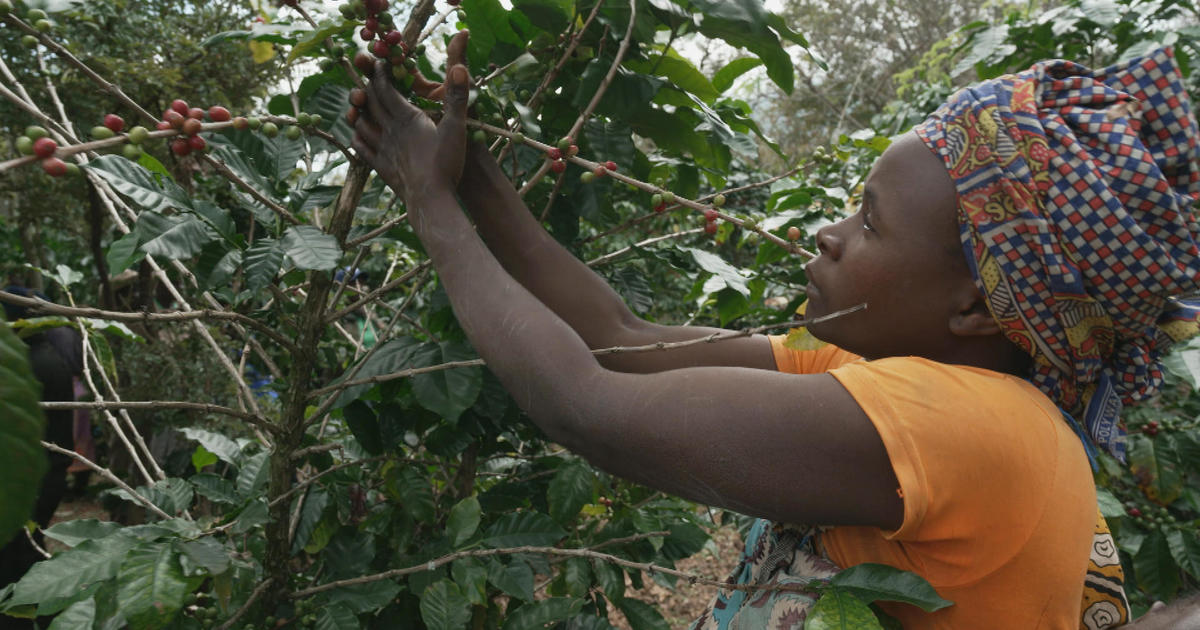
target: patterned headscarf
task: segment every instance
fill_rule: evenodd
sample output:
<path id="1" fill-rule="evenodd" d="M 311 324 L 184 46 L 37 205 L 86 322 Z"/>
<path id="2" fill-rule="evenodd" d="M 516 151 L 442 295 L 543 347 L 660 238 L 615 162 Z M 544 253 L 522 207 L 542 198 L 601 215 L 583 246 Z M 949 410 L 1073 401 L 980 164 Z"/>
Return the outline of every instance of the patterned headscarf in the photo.
<path id="1" fill-rule="evenodd" d="M 1149 55 L 1096 71 L 1068 61 L 1044 61 L 1019 74 L 1008 75 L 960 90 L 915 130 L 944 163 L 958 191 L 960 235 L 968 263 L 993 316 L 1007 338 L 1034 357 L 1030 380 L 1073 418 L 1083 417 L 1088 439 L 1123 461 L 1125 434 L 1118 421 L 1122 405 L 1153 395 L 1163 383 L 1159 358 L 1173 342 L 1196 334 L 1198 310 L 1180 299 L 1200 293 L 1200 254 L 1194 204 L 1200 196 L 1200 166 L 1197 162 L 1200 134 L 1171 49 L 1160 49 Z"/>

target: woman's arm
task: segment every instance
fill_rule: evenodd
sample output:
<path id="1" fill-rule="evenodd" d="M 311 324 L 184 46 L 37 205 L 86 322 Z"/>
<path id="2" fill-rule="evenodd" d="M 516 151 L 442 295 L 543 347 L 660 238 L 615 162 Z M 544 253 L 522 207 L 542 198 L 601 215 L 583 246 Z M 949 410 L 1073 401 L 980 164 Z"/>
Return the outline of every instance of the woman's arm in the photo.
<path id="1" fill-rule="evenodd" d="M 600 277 L 562 246 L 544 230 L 483 144 L 468 143 L 466 161 L 457 191 L 487 245 L 506 271 L 576 331 L 590 348 L 649 345 L 660 341 L 671 342 L 703 338 L 721 330 L 713 328 L 694 326 L 666 326 L 650 323 L 633 314 L 619 295 Z M 753 336 L 659 352 L 606 355 L 600 359 L 604 366 L 618 371 L 646 373 L 693 366 L 734 366 L 775 369 L 774 358 L 765 336 Z M 458 35 L 447 47 L 447 68 L 463 63 L 466 41 L 466 35 Z M 445 87 L 422 79 L 414 87 L 425 96 L 443 98 Z"/>
<path id="2" fill-rule="evenodd" d="M 547 435 L 605 470 L 690 499 L 780 521 L 872 525 L 895 529 L 902 521 L 903 505 L 896 493 L 897 483 L 879 435 L 854 399 L 829 375 L 800 376 L 736 367 L 695 367 L 650 374 L 619 373 L 600 366 L 579 334 L 504 270 L 461 213 L 453 193 L 460 175 L 465 147 L 466 67 L 453 66 L 444 119 L 438 127 L 391 88 L 386 69 L 379 65 L 366 108 L 357 122 L 354 147 L 407 201 L 412 226 L 428 251 L 458 318 L 471 342 L 514 398 Z"/>

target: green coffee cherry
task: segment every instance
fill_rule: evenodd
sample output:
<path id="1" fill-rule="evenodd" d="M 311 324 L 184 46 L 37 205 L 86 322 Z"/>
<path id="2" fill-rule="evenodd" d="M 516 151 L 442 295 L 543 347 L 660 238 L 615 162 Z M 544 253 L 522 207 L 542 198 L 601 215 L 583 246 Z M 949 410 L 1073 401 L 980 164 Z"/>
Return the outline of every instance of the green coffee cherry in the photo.
<path id="1" fill-rule="evenodd" d="M 301 128 L 297 126 L 287 126 L 285 133 L 285 137 L 290 140 L 297 140 L 302 137 L 303 133 Z"/>
<path id="2" fill-rule="evenodd" d="M 17 150 L 22 155 L 33 155 L 33 139 L 27 136 L 21 136 L 17 138 L 16 145 Z"/>
<path id="3" fill-rule="evenodd" d="M 143 151 L 138 145 L 132 144 L 125 144 L 122 148 L 122 153 L 124 157 L 132 161 L 138 161 L 142 155 Z"/>
<path id="4" fill-rule="evenodd" d="M 261 124 L 261 130 L 262 134 L 269 138 L 273 138 L 277 136 L 279 131 L 278 127 L 275 123 L 271 122 L 266 122 Z"/>
<path id="5" fill-rule="evenodd" d="M 712 202 L 712 206 L 719 208 L 724 206 L 726 202 L 726 197 L 722 194 L 718 194 L 713 197 Z"/>
<path id="6" fill-rule="evenodd" d="M 97 140 L 102 140 L 111 138 L 115 135 L 113 131 L 107 127 L 103 126 L 96 126 L 91 129 L 91 137 Z"/>

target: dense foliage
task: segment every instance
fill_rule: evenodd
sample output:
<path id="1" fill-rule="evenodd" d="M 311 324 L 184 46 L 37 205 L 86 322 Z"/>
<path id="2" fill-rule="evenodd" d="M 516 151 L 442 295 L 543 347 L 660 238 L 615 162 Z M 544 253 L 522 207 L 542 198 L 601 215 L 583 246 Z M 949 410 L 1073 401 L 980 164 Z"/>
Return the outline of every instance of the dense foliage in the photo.
<path id="1" fill-rule="evenodd" d="M 8 275 L 46 278 L 58 304 L 100 304 L 102 312 L 35 304 L 39 315 L 6 325 L 24 336 L 50 326 L 71 325 L 86 333 L 90 397 L 110 442 L 99 458 L 109 499 L 125 507 L 122 524 L 86 519 L 58 523 L 44 532 L 61 549 L 0 594 L 1 611 L 16 617 L 54 616 L 53 628 L 368 627 L 492 628 L 609 627 L 614 609 L 636 630 L 667 627 L 667 620 L 633 591 L 648 579 L 669 585 L 680 578 L 671 568 L 706 545 L 714 516 L 685 502 L 609 476 L 547 442 L 521 413 L 468 345 L 391 191 L 348 154 L 350 128 L 343 117 L 368 5 L 266 8 L 256 23 L 241 4 L 179 3 L 179 43 L 134 56 L 111 19 L 140 4 L 109 0 L 81 10 L 54 4 L 44 32 L 23 5 L 4 18 L 5 79 L 6 183 L 14 192 L 0 219 L 25 231 L 0 256 Z M 796 81 L 790 53 L 806 41 L 757 0 L 516 0 L 508 10 L 496 0 L 464 0 L 458 10 L 424 0 L 388 8 L 416 68 L 438 78 L 446 38 L 457 26 L 472 30 L 468 59 L 479 84 L 473 107 L 501 163 L 550 232 L 612 283 L 639 316 L 667 323 L 693 321 L 742 328 L 786 325 L 803 299 L 804 274 L 788 228 L 805 232 L 841 213 L 891 134 L 928 109 L 950 88 L 919 64 L 908 76 L 912 87 L 866 128 L 831 140 L 821 152 L 795 160 L 780 153 L 730 87 L 747 72 L 759 72 L 787 93 Z M 1162 427 L 1135 437 L 1130 469 L 1104 461 L 1102 507 L 1114 522 L 1143 606 L 1147 597 L 1169 598 L 1200 576 L 1195 423 L 1198 403 L 1183 387 L 1129 419 L 1131 428 Z M 176 97 L 206 107 L 220 104 L 253 119 L 203 123 L 204 151 L 168 150 L 175 128 L 153 132 L 137 154 L 122 156 L 131 133 L 89 143 L 84 132 L 114 110 L 149 128 Z M 1139 3 L 1114 3 L 1115 22 L 1096 22 L 1094 2 L 1060 8 L 1063 26 L 1089 47 L 1058 52 L 1116 57 L 1152 39 L 1187 38 L 1179 20 L 1140 26 L 1102 46 L 1108 26 L 1145 16 Z M 933 608 L 943 603 L 917 580 L 870 568 L 838 578 L 823 605 L 825 623 L 861 613 L 874 598 L 897 598 Z M 1038 18 L 1014 13 L 1003 25 L 969 32 L 957 58 L 987 74 L 1028 61 L 1005 41 L 1075 42 L 1037 30 Z M 19 157 L 16 139 L 28 124 L 43 124 L 82 176 L 52 179 L 38 171 L 36 157 Z M 742 54 L 708 76 L 675 49 L 675 43 L 721 39 Z M 789 170 L 776 177 L 756 169 L 760 151 L 775 152 Z M 290 75 L 281 91 L 254 102 L 267 78 Z M 31 438 L 2 427 L 0 443 L 28 448 Z M 0 514 L 22 504 L 0 493 Z M 569 154 L 565 162 L 547 157 L 552 148 Z M 1183 375 L 1193 356 L 1178 355 Z"/>

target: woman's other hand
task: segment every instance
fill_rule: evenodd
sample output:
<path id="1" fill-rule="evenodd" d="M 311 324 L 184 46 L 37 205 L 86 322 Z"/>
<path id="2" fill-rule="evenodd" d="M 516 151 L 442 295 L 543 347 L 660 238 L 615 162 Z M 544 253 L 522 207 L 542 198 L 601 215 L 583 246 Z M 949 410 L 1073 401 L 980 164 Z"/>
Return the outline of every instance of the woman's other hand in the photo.
<path id="1" fill-rule="evenodd" d="M 372 79 L 367 89 L 351 91 L 351 102 L 359 108 L 352 145 L 356 152 L 374 168 L 381 178 L 410 203 L 438 189 L 454 191 L 462 172 L 467 135 L 465 125 L 470 80 L 466 66 L 460 63 L 451 63 L 448 68 L 446 85 L 434 87 L 428 82 L 422 83 L 421 91 L 436 97 L 443 97 L 445 102 L 442 120 L 436 124 L 421 110 L 410 103 L 394 88 L 387 64 L 377 61 Z M 451 61 L 460 61 L 469 34 L 464 30 L 455 35 L 450 46 L 460 51 Z"/>

